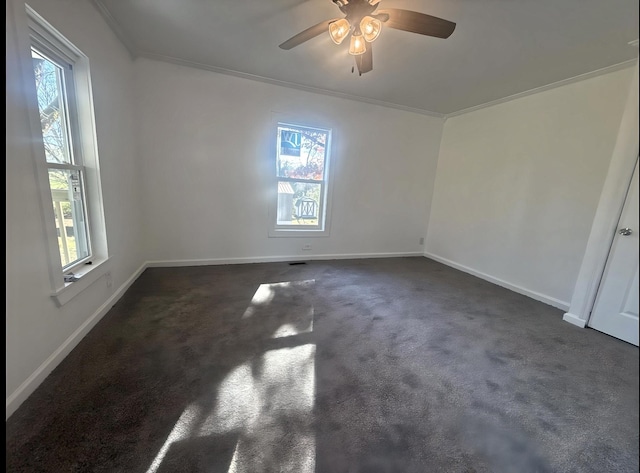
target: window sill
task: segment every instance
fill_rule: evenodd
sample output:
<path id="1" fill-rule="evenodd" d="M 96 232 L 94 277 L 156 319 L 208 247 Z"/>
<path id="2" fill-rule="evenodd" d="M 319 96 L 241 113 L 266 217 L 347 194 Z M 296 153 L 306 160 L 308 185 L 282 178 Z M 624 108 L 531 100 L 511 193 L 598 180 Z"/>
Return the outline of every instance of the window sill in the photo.
<path id="1" fill-rule="evenodd" d="M 51 294 L 59 308 L 67 303 L 107 273 L 109 268 L 108 262 L 110 258 L 100 260 L 94 261 L 92 265 L 86 265 L 80 270 L 74 271 L 74 275 L 79 279 L 75 281 L 64 283 L 64 287 L 59 288 Z"/>
<path id="2" fill-rule="evenodd" d="M 322 230 L 314 229 L 278 229 L 270 228 L 268 236 L 271 237 L 300 237 L 304 238 L 313 237 L 325 237 L 329 236 L 329 229 Z"/>

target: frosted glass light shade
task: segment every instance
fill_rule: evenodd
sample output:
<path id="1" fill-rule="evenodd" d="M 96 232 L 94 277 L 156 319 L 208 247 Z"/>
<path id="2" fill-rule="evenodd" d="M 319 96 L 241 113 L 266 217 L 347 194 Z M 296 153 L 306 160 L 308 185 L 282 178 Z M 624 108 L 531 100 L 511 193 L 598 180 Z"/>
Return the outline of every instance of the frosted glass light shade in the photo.
<path id="1" fill-rule="evenodd" d="M 365 16 L 361 21 L 360 25 L 360 29 L 362 32 L 364 38 L 367 42 L 371 42 L 375 40 L 379 35 L 381 31 L 382 24 L 379 20 L 369 16 Z"/>
<path id="2" fill-rule="evenodd" d="M 346 19 L 341 19 L 336 21 L 329 24 L 329 34 L 333 42 L 337 44 L 341 44 L 346 37 L 348 36 L 351 26 Z"/>
<path id="3" fill-rule="evenodd" d="M 358 34 L 354 33 L 351 37 L 350 47 L 348 52 L 352 55 L 363 55 L 366 51 L 366 43 L 362 34 Z"/>

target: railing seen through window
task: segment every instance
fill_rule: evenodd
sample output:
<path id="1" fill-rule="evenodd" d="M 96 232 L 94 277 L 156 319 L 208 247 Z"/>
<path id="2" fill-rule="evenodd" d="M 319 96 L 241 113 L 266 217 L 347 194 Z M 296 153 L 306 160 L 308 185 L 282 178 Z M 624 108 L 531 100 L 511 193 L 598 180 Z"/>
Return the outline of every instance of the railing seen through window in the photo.
<path id="1" fill-rule="evenodd" d="M 277 201 L 276 228 L 294 230 L 323 230 L 325 225 L 326 191 L 329 143 L 331 130 L 314 128 L 283 123 L 279 123 L 277 129 L 277 167 L 276 171 L 278 195 Z"/>

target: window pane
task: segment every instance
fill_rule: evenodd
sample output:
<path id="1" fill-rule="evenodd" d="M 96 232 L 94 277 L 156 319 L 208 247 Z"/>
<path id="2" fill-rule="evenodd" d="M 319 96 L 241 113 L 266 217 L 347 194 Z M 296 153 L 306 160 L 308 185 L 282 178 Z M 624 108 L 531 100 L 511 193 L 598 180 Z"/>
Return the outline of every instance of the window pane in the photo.
<path id="1" fill-rule="evenodd" d="M 61 261 L 64 268 L 83 258 L 89 257 L 89 243 L 84 208 L 82 185 L 82 177 L 80 171 L 75 170 L 49 169 L 49 179 L 55 217 Z"/>
<path id="2" fill-rule="evenodd" d="M 314 180 L 322 180 L 324 172 L 326 145 L 328 133 L 324 130 L 309 128 L 278 125 L 278 145 L 277 173 L 278 177 L 283 177 Z"/>
<path id="3" fill-rule="evenodd" d="M 278 198 L 277 225 L 296 225 L 317 226 L 320 208 L 321 184 L 316 184 L 282 181 L 278 181 Z"/>
<path id="4" fill-rule="evenodd" d="M 63 90 L 63 81 L 62 68 L 32 49 L 32 59 L 36 83 L 37 96 L 46 160 L 51 163 L 72 163 L 69 144 L 68 131 L 68 121 L 65 111 L 65 96 Z"/>

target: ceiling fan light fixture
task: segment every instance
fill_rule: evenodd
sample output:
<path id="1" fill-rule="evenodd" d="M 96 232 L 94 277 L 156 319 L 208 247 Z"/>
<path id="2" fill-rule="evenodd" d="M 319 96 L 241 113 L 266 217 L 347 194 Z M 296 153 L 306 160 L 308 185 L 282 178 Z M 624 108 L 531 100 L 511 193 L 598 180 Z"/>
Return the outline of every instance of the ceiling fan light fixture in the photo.
<path id="1" fill-rule="evenodd" d="M 351 36 L 351 40 L 350 44 L 349 51 L 348 51 L 350 55 L 355 55 L 355 56 L 364 54 L 366 51 L 366 43 L 362 34 L 357 32 Z"/>
<path id="2" fill-rule="evenodd" d="M 331 0 L 344 16 L 323 21 L 304 30 L 280 44 L 279 48 L 289 50 L 328 31 L 332 41 L 339 45 L 344 42 L 347 37 L 351 35 L 348 53 L 354 56 L 359 75 L 369 72 L 373 69 L 373 54 L 372 42 L 376 40 L 382 30 L 383 22 L 385 27 L 418 34 L 440 38 L 448 38 L 454 31 L 456 23 L 420 12 L 395 8 L 384 10 L 377 10 L 379 0 Z"/>
<path id="3" fill-rule="evenodd" d="M 340 45 L 348 35 L 350 31 L 351 27 L 347 19 L 341 19 L 336 21 L 329 24 L 329 34 L 332 40 L 336 44 Z"/>
<path id="4" fill-rule="evenodd" d="M 373 42 L 379 35 L 381 31 L 382 27 L 381 21 L 370 16 L 365 16 L 360 23 L 360 29 L 362 32 L 364 39 L 368 42 Z"/>

